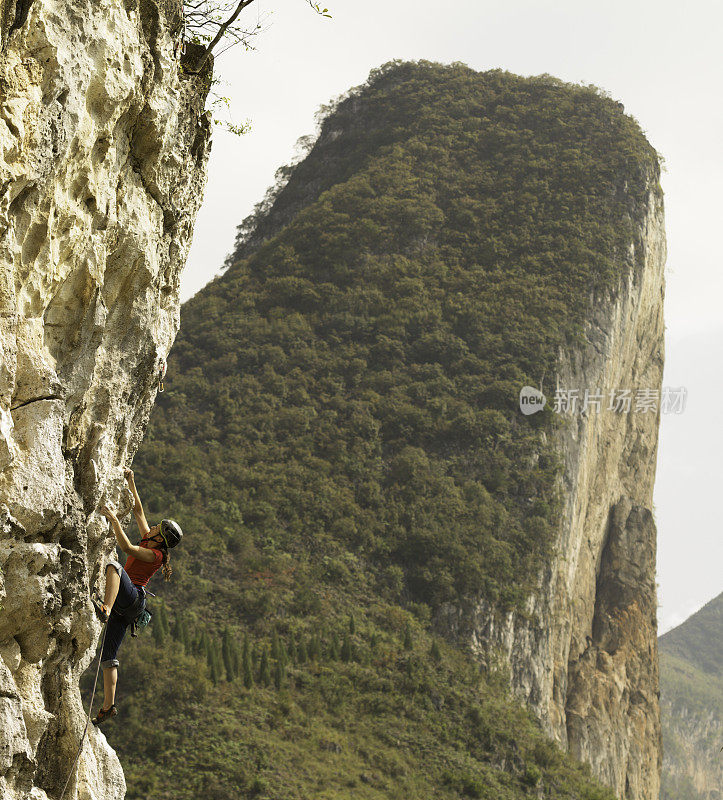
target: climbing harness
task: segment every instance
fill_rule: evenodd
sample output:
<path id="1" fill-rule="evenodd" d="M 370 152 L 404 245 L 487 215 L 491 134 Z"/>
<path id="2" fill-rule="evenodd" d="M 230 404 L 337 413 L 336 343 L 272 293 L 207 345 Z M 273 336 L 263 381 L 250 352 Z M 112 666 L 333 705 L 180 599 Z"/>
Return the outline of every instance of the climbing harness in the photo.
<path id="1" fill-rule="evenodd" d="M 63 797 L 77 766 L 91 718 L 93 702 L 99 674 L 103 647 L 107 630 L 107 622 L 103 627 L 103 634 L 98 652 L 97 666 L 88 711 L 85 727 L 81 739 L 72 767 L 62 791 L 59 800 L 63 800 Z"/>
<path id="2" fill-rule="evenodd" d="M 164 390 L 164 380 L 166 373 L 167 365 L 164 359 L 160 362 L 158 379 L 159 385 L 158 391 L 162 393 Z"/>
<path id="3" fill-rule="evenodd" d="M 130 623 L 131 633 L 131 637 L 137 637 L 138 633 L 150 623 L 152 614 L 145 606 L 146 596 L 152 594 L 143 587 L 137 587 L 139 590 L 140 607 L 141 611 L 136 613 Z"/>
<path id="4" fill-rule="evenodd" d="M 138 596 L 131 606 L 123 611 L 118 611 L 114 610 L 110 612 L 124 620 L 126 626 L 130 628 L 132 637 L 137 637 L 139 631 L 146 627 L 151 622 L 152 612 L 145 607 L 146 599 L 148 595 L 155 597 L 155 595 L 147 590 L 142 586 L 138 586 Z"/>

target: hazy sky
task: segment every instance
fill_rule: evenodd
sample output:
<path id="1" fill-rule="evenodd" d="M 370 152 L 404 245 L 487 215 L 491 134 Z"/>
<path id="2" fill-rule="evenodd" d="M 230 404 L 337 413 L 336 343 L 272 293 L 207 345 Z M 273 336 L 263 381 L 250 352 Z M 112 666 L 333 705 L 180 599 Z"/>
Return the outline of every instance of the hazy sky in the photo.
<path id="1" fill-rule="evenodd" d="M 663 416 L 654 509 L 659 531 L 658 568 L 661 632 L 680 622 L 723 589 L 723 549 L 716 498 L 723 485 L 719 454 L 723 448 L 723 435 L 716 404 L 722 393 L 723 321 L 719 311 L 723 290 L 718 238 L 723 190 L 723 163 L 720 158 L 723 116 L 720 88 L 723 83 L 723 11 L 716 3 L 625 0 L 591 4 L 576 2 L 455 0 L 445 3 L 413 0 L 325 0 L 333 19 L 318 17 L 303 0 L 258 0 L 244 12 L 249 23 L 260 21 L 265 30 L 256 41 L 257 51 L 230 50 L 217 61 L 217 73 L 228 82 L 219 92 L 231 98 L 233 122 L 251 121 L 252 131 L 240 138 L 215 127 L 208 183 L 181 289 L 185 300 L 216 274 L 233 245 L 236 228 L 273 182 L 276 169 L 294 158 L 296 139 L 315 132 L 314 116 L 319 106 L 364 81 L 372 68 L 392 59 L 425 59 L 447 63 L 460 60 L 476 70 L 500 68 L 522 75 L 549 73 L 566 81 L 592 83 L 610 92 L 639 122 L 654 147 L 664 156 L 668 256 L 666 300 L 666 367 L 664 385 L 689 387 L 685 414 Z"/>

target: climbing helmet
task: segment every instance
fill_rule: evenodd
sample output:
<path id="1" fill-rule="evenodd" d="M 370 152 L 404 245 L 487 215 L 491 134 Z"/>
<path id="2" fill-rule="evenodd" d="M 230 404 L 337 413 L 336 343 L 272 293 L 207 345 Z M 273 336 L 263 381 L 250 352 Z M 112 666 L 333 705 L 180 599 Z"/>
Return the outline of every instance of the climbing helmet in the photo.
<path id="1" fill-rule="evenodd" d="M 168 548 L 173 548 L 181 541 L 183 534 L 180 526 L 173 520 L 167 519 L 163 519 L 161 523 L 161 535 Z"/>

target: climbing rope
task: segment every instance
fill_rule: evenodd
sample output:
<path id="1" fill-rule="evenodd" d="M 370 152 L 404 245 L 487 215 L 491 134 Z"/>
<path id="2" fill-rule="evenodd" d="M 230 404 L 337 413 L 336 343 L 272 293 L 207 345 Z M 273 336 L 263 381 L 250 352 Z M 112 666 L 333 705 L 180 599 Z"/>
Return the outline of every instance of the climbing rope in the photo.
<path id="1" fill-rule="evenodd" d="M 85 727 L 80 742 L 72 767 L 62 791 L 59 800 L 63 800 L 64 795 L 70 781 L 75 771 L 81 753 L 85 738 L 91 718 L 93 701 L 97 684 L 101 661 L 103 647 L 107 630 L 107 621 L 103 629 L 103 633 L 98 653 L 98 661 L 88 711 Z"/>

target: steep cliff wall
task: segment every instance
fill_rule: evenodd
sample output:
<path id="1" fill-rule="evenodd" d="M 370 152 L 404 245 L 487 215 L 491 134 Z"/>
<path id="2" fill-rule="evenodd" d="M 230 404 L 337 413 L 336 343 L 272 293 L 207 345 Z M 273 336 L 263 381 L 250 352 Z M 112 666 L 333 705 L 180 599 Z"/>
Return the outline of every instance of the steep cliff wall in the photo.
<path id="1" fill-rule="evenodd" d="M 108 527 L 96 510 L 103 499 L 128 510 L 122 489 L 122 466 L 129 463 L 141 439 L 157 387 L 157 374 L 177 332 L 179 274 L 186 256 L 204 184 L 209 135 L 201 80 L 180 77 L 174 50 L 179 32 L 179 6 L 140 0 L 66 3 L 53 0 L 3 4 L 0 74 L 0 625 L 0 794 L 5 799 L 57 797 L 68 773 L 85 722 L 77 678 L 91 661 L 100 628 L 87 601 L 111 546 Z M 121 798 L 125 792 L 123 774 L 102 733 L 92 729 L 67 798 Z"/>
<path id="2" fill-rule="evenodd" d="M 691 710 L 681 703 L 670 704 L 663 695 L 661 702 L 661 712 L 663 728 L 663 768 L 660 800 L 720 800 L 723 796 L 723 768 L 720 750 L 723 739 L 723 725 L 721 721 L 719 693 L 713 709 L 707 712 L 700 708 Z M 665 662 L 661 662 L 661 670 L 665 669 Z"/>
<path id="3" fill-rule="evenodd" d="M 561 389 L 600 391 L 631 389 L 633 399 L 630 414 L 606 410 L 610 396 L 606 395 L 600 411 L 570 414 L 559 429 L 556 445 L 564 461 L 563 495 L 565 506 L 555 558 L 541 578 L 539 592 L 529 601 L 529 617 L 513 614 L 501 617 L 483 603 L 470 615 L 450 610 L 448 624 L 470 639 L 482 659 L 502 658 L 510 666 L 513 689 L 531 705 L 555 739 L 593 767 L 594 773 L 626 800 L 658 800 L 661 767 L 655 574 L 656 530 L 651 510 L 656 461 L 659 410 L 635 412 L 637 390 L 661 388 L 664 340 L 663 316 L 665 245 L 663 206 L 656 174 L 649 175 L 648 211 L 640 221 L 626 258 L 627 270 L 617 290 L 592 299 L 592 312 L 586 327 L 586 345 L 560 353 L 556 384 Z"/>

